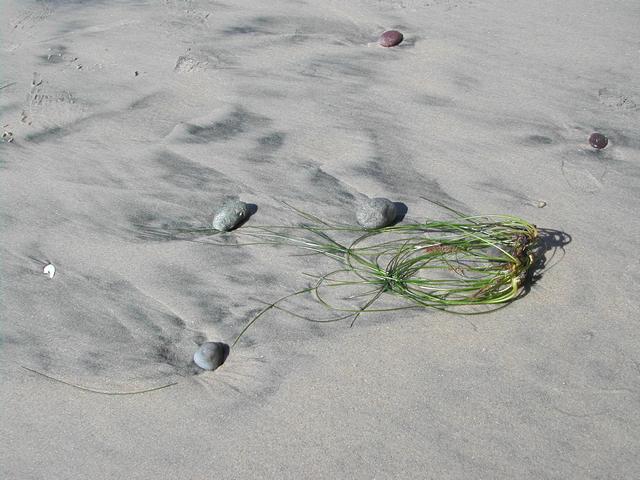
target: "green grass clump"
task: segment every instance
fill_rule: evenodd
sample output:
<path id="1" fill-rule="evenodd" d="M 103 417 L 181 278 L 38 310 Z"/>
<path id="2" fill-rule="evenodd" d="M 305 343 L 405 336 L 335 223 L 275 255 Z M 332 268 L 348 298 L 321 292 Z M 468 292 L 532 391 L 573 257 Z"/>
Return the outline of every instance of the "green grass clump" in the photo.
<path id="1" fill-rule="evenodd" d="M 293 293 L 267 305 L 243 329 L 232 344 L 236 344 L 249 327 L 270 309 L 277 308 L 297 317 L 312 321 L 327 322 L 350 319 L 352 325 L 360 315 L 366 312 L 392 311 L 413 308 L 430 308 L 469 314 L 484 313 L 504 305 L 520 296 L 527 272 L 535 262 L 534 251 L 540 235 L 537 228 L 525 220 L 509 215 L 468 216 L 459 213 L 451 220 L 404 224 L 375 229 L 369 229 L 331 223 L 293 208 L 305 220 L 300 226 L 247 226 L 237 232 L 254 239 L 250 244 L 290 245 L 314 255 L 322 255 L 336 261 L 340 267 L 331 272 L 315 277 L 313 285 Z M 314 320 L 282 307 L 281 302 L 303 293 L 312 293 L 319 302 L 340 315 L 324 320 Z M 342 293 L 359 287 L 366 291 L 348 297 L 349 300 L 360 299 L 360 305 L 340 306 L 327 299 L 329 290 L 336 289 Z M 384 295 L 395 297 L 404 303 L 399 306 L 376 308 L 375 303 Z M 354 237 L 351 241 L 338 241 L 337 237 L 347 235 Z"/>

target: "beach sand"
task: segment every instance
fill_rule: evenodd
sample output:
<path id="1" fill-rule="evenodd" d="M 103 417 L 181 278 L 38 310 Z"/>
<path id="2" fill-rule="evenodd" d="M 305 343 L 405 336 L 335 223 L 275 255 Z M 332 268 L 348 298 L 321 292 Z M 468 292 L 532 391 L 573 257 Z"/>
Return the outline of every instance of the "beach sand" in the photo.
<path id="1" fill-rule="evenodd" d="M 0 398 L 0 477 L 8 479 L 177 478 L 635 479 L 640 471 L 639 205 L 640 201 L 640 6 L 639 2 L 410 0 L 244 1 L 50 1 L 4 0 L 1 5 L 0 114 L 4 136 L 0 146 L 2 256 Z M 156 233 L 177 226 L 206 227 L 226 198 L 239 198 L 259 208 L 247 224 L 293 224 L 297 220 L 283 201 L 325 218 L 354 223 L 356 204 L 366 197 L 386 197 L 408 206 L 406 221 L 448 217 L 450 213 L 420 198 L 426 197 L 471 214 L 505 213 L 520 216 L 545 229 L 548 252 L 542 276 L 522 299 L 489 315 L 469 317 L 430 310 L 363 315 L 351 329 L 348 322 L 318 325 L 272 310 L 249 330 L 217 372 L 196 372 L 190 358 L 203 341 L 230 342 L 263 305 L 309 284 L 301 272 L 323 273 L 332 262 L 294 255 L 296 250 L 264 246 L 223 247 L 168 238 Z M 114 392 L 176 385 L 146 394 L 111 396 L 82 391 L 26 370 L 22 366 L 86 387 Z M 402 31 L 405 41 L 395 48 L 378 47 L 376 38 L 388 28 Z M 594 151 L 587 141 L 593 131 L 608 136 L 608 148 Z M 317 309 L 313 297 L 294 301 L 296 309 Z M 57 269 L 53 279 L 42 273 L 47 262 Z"/>

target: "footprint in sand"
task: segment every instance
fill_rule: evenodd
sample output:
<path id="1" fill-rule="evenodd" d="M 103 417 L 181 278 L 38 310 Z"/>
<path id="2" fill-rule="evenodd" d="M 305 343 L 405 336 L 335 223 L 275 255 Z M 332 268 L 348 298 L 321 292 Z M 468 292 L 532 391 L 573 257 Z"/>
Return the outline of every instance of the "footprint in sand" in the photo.
<path id="1" fill-rule="evenodd" d="M 578 191 L 591 194 L 597 194 L 603 187 L 605 178 L 608 172 L 606 153 L 603 151 L 592 151 L 582 150 L 572 157 L 562 160 L 561 167 L 562 174 L 569 186 Z"/>

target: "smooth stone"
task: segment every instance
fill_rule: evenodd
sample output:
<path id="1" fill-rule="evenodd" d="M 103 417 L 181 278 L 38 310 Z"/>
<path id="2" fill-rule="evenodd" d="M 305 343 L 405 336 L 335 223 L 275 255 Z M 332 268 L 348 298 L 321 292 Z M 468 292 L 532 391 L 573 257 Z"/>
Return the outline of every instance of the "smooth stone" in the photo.
<path id="1" fill-rule="evenodd" d="M 606 147 L 608 143 L 608 140 L 606 136 L 600 133 L 592 133 L 589 138 L 589 142 L 592 147 L 596 149 L 602 149 Z"/>
<path id="2" fill-rule="evenodd" d="M 359 224 L 366 228 L 381 228 L 391 225 L 397 217 L 397 212 L 396 205 L 391 201 L 385 198 L 373 198 L 362 203 L 359 207 L 356 213 L 356 217 Z"/>
<path id="3" fill-rule="evenodd" d="M 378 41 L 379 45 L 383 47 L 393 47 L 399 45 L 403 40 L 403 35 L 401 32 L 394 30 L 389 30 L 381 34 Z"/>
<path id="4" fill-rule="evenodd" d="M 236 200 L 225 203 L 222 207 L 215 215 L 212 224 L 213 228 L 220 231 L 229 231 L 236 227 L 249 217 L 250 214 L 248 205 L 244 202 L 237 200 Z"/>
<path id="5" fill-rule="evenodd" d="M 221 342 L 204 342 L 195 353 L 193 359 L 196 365 L 205 370 L 214 370 L 224 363 L 227 351 L 227 345 Z"/>

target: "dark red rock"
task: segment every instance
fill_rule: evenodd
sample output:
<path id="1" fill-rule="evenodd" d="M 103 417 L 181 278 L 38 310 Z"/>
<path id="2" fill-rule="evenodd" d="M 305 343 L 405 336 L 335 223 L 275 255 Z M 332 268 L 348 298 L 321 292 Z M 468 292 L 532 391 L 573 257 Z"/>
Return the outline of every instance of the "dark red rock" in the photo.
<path id="1" fill-rule="evenodd" d="M 608 144 L 608 140 L 606 136 L 600 133 L 592 133 L 589 138 L 589 142 L 592 147 L 596 149 L 601 149 L 605 148 Z"/>
<path id="2" fill-rule="evenodd" d="M 394 30 L 390 30 L 384 32 L 379 38 L 378 42 L 380 46 L 387 47 L 393 47 L 399 45 L 403 40 L 403 35 L 401 32 Z"/>

